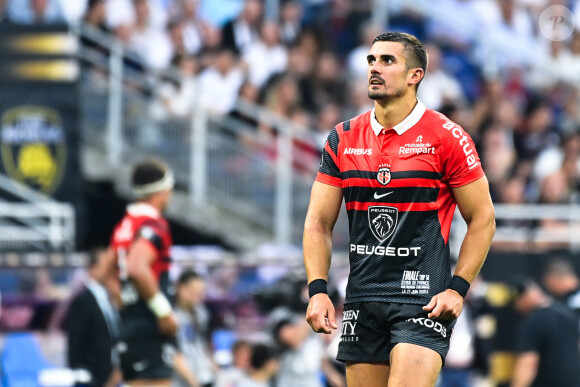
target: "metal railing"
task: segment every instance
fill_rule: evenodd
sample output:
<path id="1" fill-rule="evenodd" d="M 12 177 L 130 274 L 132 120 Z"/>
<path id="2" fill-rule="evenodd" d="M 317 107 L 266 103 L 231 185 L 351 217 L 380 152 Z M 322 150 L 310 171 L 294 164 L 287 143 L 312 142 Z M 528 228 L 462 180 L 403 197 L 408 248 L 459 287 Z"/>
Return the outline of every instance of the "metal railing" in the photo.
<path id="1" fill-rule="evenodd" d="M 158 116 L 154 114 L 160 107 L 154 93 L 144 93 L 138 90 L 155 90 L 155 78 L 145 73 L 137 77 L 123 72 L 123 61 L 126 54 L 121 46 L 109 37 L 78 29 L 80 35 L 105 40 L 103 46 L 114 47 L 108 52 L 109 58 L 90 61 L 99 65 L 106 79 L 100 87 L 91 82 L 86 82 L 81 86 L 82 123 L 84 143 L 101 149 L 108 161 L 111 175 L 146 155 L 156 155 L 165 159 L 175 171 L 178 188 L 185 193 L 187 204 L 180 209 L 180 215 L 202 228 L 216 222 L 213 232 L 233 235 L 232 240 L 240 242 L 261 230 L 266 237 L 261 242 L 272 240 L 280 244 L 301 245 L 302 230 L 317 160 L 297 164 L 310 154 L 301 154 L 295 145 L 298 141 L 318 150 L 313 133 L 260 106 L 240 100 L 235 108 L 255 121 L 272 128 L 276 134 L 267 143 L 257 134 L 259 129 L 230 116 L 218 116 L 209 114 L 194 100 L 191 116 L 187 118 L 171 117 L 165 114 Z M 558 242 L 577 250 L 580 243 L 575 223 L 580 217 L 579 206 L 518 206 L 496 205 L 498 225 L 494 243 L 498 245 L 513 242 L 547 244 Z M 343 211 L 335 228 L 334 245 L 337 250 L 348 250 L 348 222 Z M 465 224 L 458 215 L 451 237 L 453 251 L 457 252 L 465 230 Z M 542 228 L 538 221 L 555 217 L 566 221 L 570 227 L 556 231 Z M 244 220 L 232 227 L 232 216 Z M 175 77 L 174 71 L 165 77 Z M 311 164 L 312 170 L 303 167 Z"/>
<path id="2" fill-rule="evenodd" d="M 76 32 L 85 39 L 98 40 L 101 47 L 112 47 L 107 53 L 108 58 L 99 58 L 93 50 L 80 53 L 82 60 L 97 68 L 104 77 L 99 87 L 93 82 L 84 82 L 81 86 L 81 123 L 84 143 L 102 150 L 112 172 L 148 155 L 159 156 L 168 162 L 175 171 L 178 189 L 188 191 L 192 213 L 199 215 L 210 207 L 219 211 L 226 218 L 231 214 L 246 220 L 249 227 L 257 227 L 266 231 L 270 238 L 280 244 L 299 244 L 302 236 L 302 228 L 319 155 L 314 155 L 320 146 L 309 129 L 300 128 L 290 121 L 260 106 L 240 100 L 235 108 L 246 116 L 272 128 L 273 135 L 267 142 L 259 135 L 257 128 L 230 116 L 218 116 L 207 113 L 196 101 L 192 101 L 192 112 L 189 118 L 172 117 L 166 113 L 159 116 L 153 113 L 163 109 L 155 95 L 145 94 L 139 91 L 149 87 L 154 94 L 160 78 L 145 73 L 135 77 L 125 73 L 123 63 L 127 54 L 121 45 L 109 36 L 81 26 Z M 312 154 L 300 153 L 304 146 L 315 150 Z M 182 80 L 173 73 L 163 75 L 176 81 Z M 307 155 L 311 160 L 309 171 L 304 161 Z M 139 89 L 126 87 L 128 83 L 141 85 Z M 204 219 L 208 223 L 217 219 Z M 242 136 L 248 141 L 239 141 Z M 303 147 L 296 147 L 298 141 Z"/>
<path id="3" fill-rule="evenodd" d="M 57 202 L 5 176 L 0 173 L 0 251 L 58 251 L 69 252 L 74 250 L 75 232 L 75 211 L 71 204 Z"/>

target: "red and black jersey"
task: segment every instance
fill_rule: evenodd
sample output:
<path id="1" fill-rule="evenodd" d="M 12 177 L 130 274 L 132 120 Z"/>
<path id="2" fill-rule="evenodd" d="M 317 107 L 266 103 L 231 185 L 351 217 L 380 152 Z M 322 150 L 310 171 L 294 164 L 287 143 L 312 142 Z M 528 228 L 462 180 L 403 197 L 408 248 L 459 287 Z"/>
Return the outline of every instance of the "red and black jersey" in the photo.
<path id="1" fill-rule="evenodd" d="M 424 304 L 434 295 L 446 289 L 451 279 L 450 256 L 448 242 L 450 227 L 456 204 L 451 189 L 468 184 L 484 176 L 473 141 L 463 129 L 438 112 L 428 109 L 419 100 L 417 105 L 405 120 L 392 129 L 383 129 L 375 117 L 374 110 L 337 125 L 331 132 L 323 149 L 321 162 L 316 181 L 342 188 L 349 220 L 350 236 L 350 273 L 347 289 L 346 302 L 381 301 Z"/>
<path id="2" fill-rule="evenodd" d="M 132 244 L 139 239 L 144 239 L 149 243 L 156 254 L 155 259 L 151 265 L 151 269 L 157 280 L 161 291 L 167 295 L 169 289 L 168 272 L 170 264 L 170 257 L 169 252 L 172 242 L 169 226 L 166 220 L 162 218 L 158 211 L 150 205 L 144 203 L 130 204 L 124 217 L 117 225 L 114 230 L 111 241 L 111 246 L 117 256 L 120 277 L 123 284 L 123 291 L 122 295 L 125 306 L 135 304 L 138 300 L 138 296 L 135 290 L 131 285 L 126 273 L 126 258 Z"/>

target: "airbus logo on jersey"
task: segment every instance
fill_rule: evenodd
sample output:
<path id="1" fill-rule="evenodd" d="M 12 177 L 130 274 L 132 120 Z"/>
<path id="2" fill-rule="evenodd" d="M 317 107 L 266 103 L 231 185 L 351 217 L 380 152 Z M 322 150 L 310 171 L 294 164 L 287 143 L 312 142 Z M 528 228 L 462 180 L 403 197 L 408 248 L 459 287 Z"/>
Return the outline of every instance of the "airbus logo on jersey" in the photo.
<path id="1" fill-rule="evenodd" d="M 473 152 L 472 146 L 469 141 L 469 138 L 461 128 L 452 122 L 449 121 L 442 125 L 446 130 L 451 131 L 452 135 L 457 139 L 459 139 L 459 145 L 463 146 L 463 151 L 466 157 L 466 161 L 469 168 L 469 170 L 474 169 L 479 163 L 476 158 Z"/>
<path id="2" fill-rule="evenodd" d="M 393 234 L 396 228 L 398 221 L 398 210 L 396 207 L 382 206 L 368 206 L 368 212 L 369 226 L 374 236 L 381 242 L 383 242 Z"/>
<path id="3" fill-rule="evenodd" d="M 349 154 L 354 155 L 372 155 L 372 148 L 367 149 L 365 148 L 354 148 L 350 147 L 352 148 L 345 148 L 344 152 L 342 153 L 345 155 Z"/>

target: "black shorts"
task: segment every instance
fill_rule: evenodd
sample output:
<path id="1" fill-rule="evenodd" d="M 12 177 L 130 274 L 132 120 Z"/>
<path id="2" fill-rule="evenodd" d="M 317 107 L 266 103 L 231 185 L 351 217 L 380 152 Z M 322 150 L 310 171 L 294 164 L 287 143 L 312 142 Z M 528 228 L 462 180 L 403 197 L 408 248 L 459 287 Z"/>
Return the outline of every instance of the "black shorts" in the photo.
<path id="1" fill-rule="evenodd" d="M 176 350 L 176 345 L 175 340 L 159 336 L 145 339 L 120 341 L 117 346 L 119 353 L 122 374 L 125 381 L 148 379 L 153 380 L 158 380 L 171 379 L 173 375 L 173 360 Z"/>
<path id="2" fill-rule="evenodd" d="M 443 364 L 449 348 L 450 338 L 455 321 L 448 321 L 436 320 L 427 318 L 428 313 L 422 310 L 422 305 L 388 303 L 384 302 L 364 302 L 345 305 L 337 360 L 345 362 L 390 362 L 390 352 L 397 343 L 410 343 L 429 348 L 440 354 Z"/>
<path id="3" fill-rule="evenodd" d="M 143 301 L 136 304 L 126 308 L 121 312 L 122 322 L 121 333 L 117 347 L 120 360 L 123 377 L 126 381 L 147 379 L 158 380 L 171 379 L 173 375 L 173 358 L 177 348 L 177 339 L 160 334 L 157 319 Z"/>

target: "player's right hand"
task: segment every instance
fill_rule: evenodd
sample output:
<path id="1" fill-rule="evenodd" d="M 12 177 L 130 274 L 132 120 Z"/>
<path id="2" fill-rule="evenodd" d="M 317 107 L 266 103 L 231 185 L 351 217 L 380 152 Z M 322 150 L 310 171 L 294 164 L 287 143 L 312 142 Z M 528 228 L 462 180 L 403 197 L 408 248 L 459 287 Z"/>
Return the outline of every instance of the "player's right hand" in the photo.
<path id="1" fill-rule="evenodd" d="M 174 337 L 177 333 L 178 328 L 178 324 L 174 314 L 172 313 L 162 318 L 158 318 L 158 324 L 161 332 L 166 335 L 169 336 Z"/>
<path id="2" fill-rule="evenodd" d="M 335 309 L 328 295 L 324 293 L 319 293 L 310 298 L 306 314 L 306 320 L 314 331 L 318 333 L 324 333 L 328 334 L 332 333 L 332 330 L 338 328 L 335 316 Z"/>

